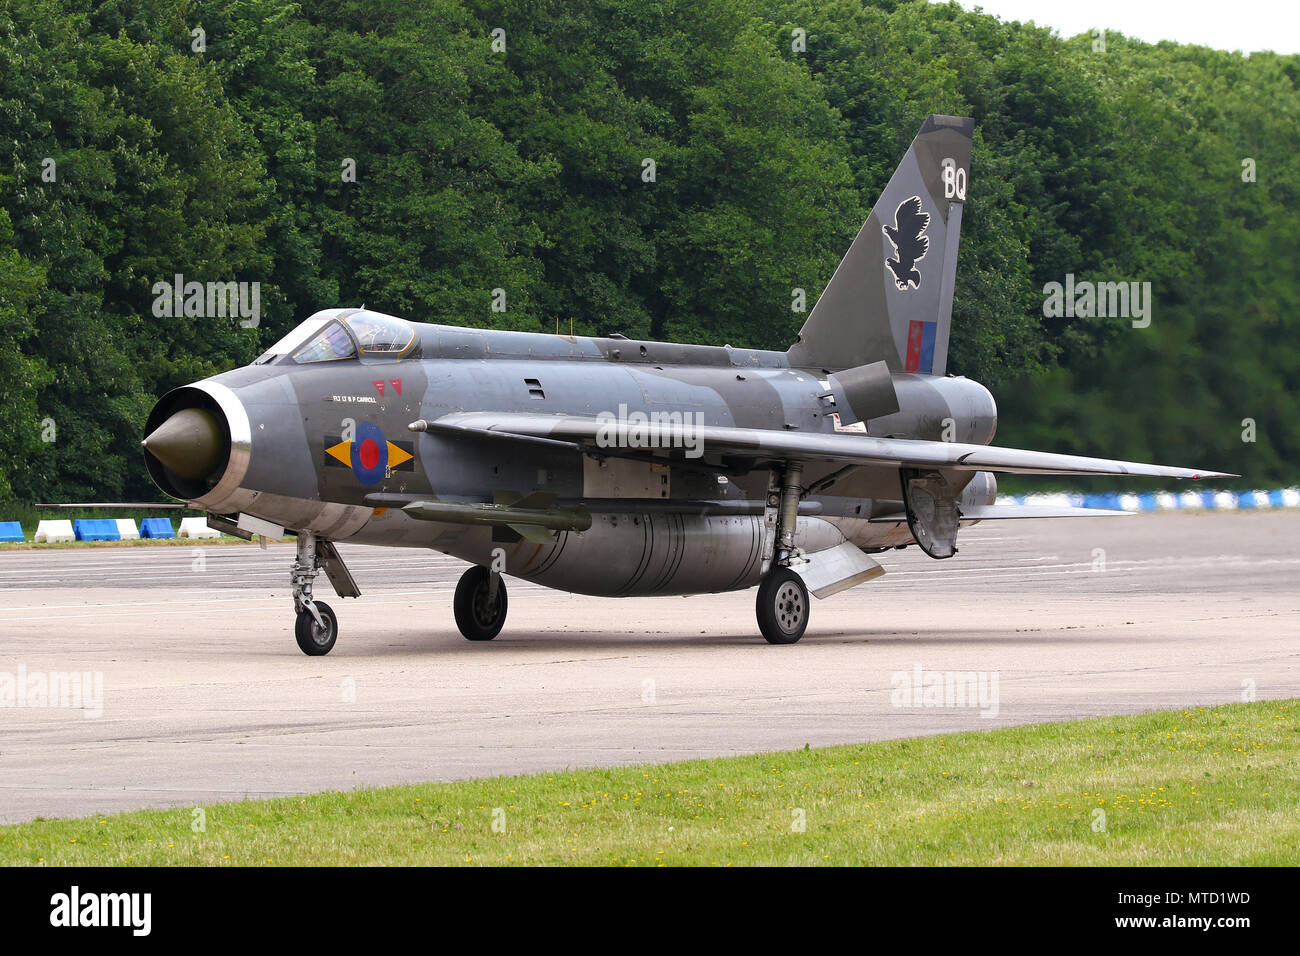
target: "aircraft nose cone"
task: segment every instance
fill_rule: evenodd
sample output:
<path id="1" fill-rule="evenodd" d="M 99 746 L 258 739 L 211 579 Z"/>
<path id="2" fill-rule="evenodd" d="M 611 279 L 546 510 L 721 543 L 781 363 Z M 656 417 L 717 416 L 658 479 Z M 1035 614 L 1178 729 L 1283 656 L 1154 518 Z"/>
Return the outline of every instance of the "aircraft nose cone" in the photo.
<path id="1" fill-rule="evenodd" d="M 173 414 L 144 439 L 142 443 L 146 450 L 177 475 L 185 479 L 198 480 L 212 474 L 221 464 L 224 452 L 224 440 L 220 426 L 211 414 L 199 408 L 185 408 Z"/>

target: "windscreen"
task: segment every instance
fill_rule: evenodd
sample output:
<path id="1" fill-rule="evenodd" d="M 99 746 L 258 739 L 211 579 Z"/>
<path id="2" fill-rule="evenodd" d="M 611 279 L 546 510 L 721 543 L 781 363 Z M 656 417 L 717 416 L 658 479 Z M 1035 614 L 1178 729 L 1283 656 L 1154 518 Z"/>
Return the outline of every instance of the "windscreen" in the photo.
<path id="1" fill-rule="evenodd" d="M 329 323 L 314 339 L 294 355 L 294 359 L 299 365 L 348 359 L 356 356 L 356 347 L 348 333 L 339 322 L 335 321 Z"/>
<path id="2" fill-rule="evenodd" d="M 299 347 L 310 340 L 330 319 L 329 314 L 317 313 L 297 325 L 262 354 L 253 364 L 258 365 L 266 364 L 276 358 L 293 353 Z"/>

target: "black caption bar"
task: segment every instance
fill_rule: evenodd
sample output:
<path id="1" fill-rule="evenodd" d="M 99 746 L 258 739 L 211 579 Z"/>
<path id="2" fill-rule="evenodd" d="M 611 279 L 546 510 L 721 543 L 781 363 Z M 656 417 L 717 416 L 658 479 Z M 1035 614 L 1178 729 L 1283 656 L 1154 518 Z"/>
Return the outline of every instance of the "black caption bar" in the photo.
<path id="1" fill-rule="evenodd" d="M 75 936 L 78 943 L 98 938 L 119 943 L 248 940 L 336 945 L 350 937 L 373 943 L 376 929 L 402 926 L 437 935 L 458 927 L 493 927 L 493 933 L 566 925 L 590 940 L 606 923 L 610 932 L 625 934 L 631 917 L 648 933 L 660 932 L 684 916 L 699 917 L 742 936 L 775 924 L 813 919 L 824 926 L 843 920 L 868 934 L 875 928 L 926 927 L 982 934 L 1034 930 L 1073 940 L 1130 938 L 1239 940 L 1258 930 L 1274 933 L 1289 925 L 1288 871 L 1212 869 L 820 869 L 791 872 L 768 869 L 492 870 L 469 867 L 457 869 L 0 869 L 0 909 L 7 942 Z"/>

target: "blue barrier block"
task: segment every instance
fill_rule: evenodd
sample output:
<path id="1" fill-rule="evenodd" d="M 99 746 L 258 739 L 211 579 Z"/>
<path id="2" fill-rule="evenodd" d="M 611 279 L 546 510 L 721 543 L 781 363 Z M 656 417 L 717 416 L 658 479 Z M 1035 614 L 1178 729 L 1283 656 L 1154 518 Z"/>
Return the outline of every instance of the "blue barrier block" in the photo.
<path id="1" fill-rule="evenodd" d="M 163 518 L 146 518 L 141 520 L 140 527 L 140 534 L 142 538 L 158 539 L 175 538 L 175 532 L 169 519 Z"/>
<path id="2" fill-rule="evenodd" d="M 22 530 L 20 522 L 14 521 L 10 522 L 0 522 L 0 542 L 22 542 L 26 540 Z"/>
<path id="3" fill-rule="evenodd" d="M 1201 498 L 1203 507 L 1207 509 L 1214 509 L 1216 506 L 1215 495 L 1215 491 L 1201 491 Z"/>
<path id="4" fill-rule="evenodd" d="M 1241 492 L 1236 494 L 1237 505 L 1239 509 L 1253 509 L 1257 507 L 1256 495 L 1253 491 Z"/>
<path id="5" fill-rule="evenodd" d="M 74 522 L 74 533 L 77 540 L 82 541 L 97 541 L 102 540 L 113 541 L 120 540 L 120 536 L 115 520 L 111 519 L 79 519 Z"/>
<path id="6" fill-rule="evenodd" d="M 1157 510 L 1156 495 L 1149 493 L 1146 493 L 1138 495 L 1139 509 L 1145 512 Z"/>
<path id="7" fill-rule="evenodd" d="M 1268 498 L 1269 504 L 1273 507 L 1281 507 L 1285 506 L 1284 493 L 1281 489 L 1268 492 Z"/>
<path id="8" fill-rule="evenodd" d="M 1082 506 L 1088 508 L 1116 510 L 1122 510 L 1119 493 L 1106 493 L 1104 494 L 1090 494 L 1084 496 Z"/>

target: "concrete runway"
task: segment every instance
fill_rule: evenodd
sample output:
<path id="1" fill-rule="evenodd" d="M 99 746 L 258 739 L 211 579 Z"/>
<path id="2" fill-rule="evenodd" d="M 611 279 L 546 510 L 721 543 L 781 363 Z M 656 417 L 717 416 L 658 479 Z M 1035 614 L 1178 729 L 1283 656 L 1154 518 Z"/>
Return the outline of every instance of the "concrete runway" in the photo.
<path id="1" fill-rule="evenodd" d="M 102 717 L 69 707 L 0 706 L 0 820 L 12 821 L 416 781 L 745 753 L 1242 700 L 1300 696 L 1300 512 L 1282 511 L 989 522 L 963 532 L 955 559 L 934 562 L 914 549 L 881 555 L 887 576 L 814 605 L 804 641 L 784 648 L 764 644 L 753 618 L 754 592 L 685 598 L 607 600 L 555 593 L 510 580 L 511 614 L 501 638 L 484 645 L 462 640 L 451 618 L 450 593 L 464 564 L 432 553 L 340 545 L 365 595 L 344 603 L 319 580 L 342 625 L 338 646 L 325 658 L 306 658 L 296 648 L 287 579 L 292 545 L 0 551 L 0 682 L 73 671 L 102 675 Z M 918 670 L 983 673 L 997 680 L 996 717 L 972 707 L 899 706 L 895 684 L 910 686 Z"/>

